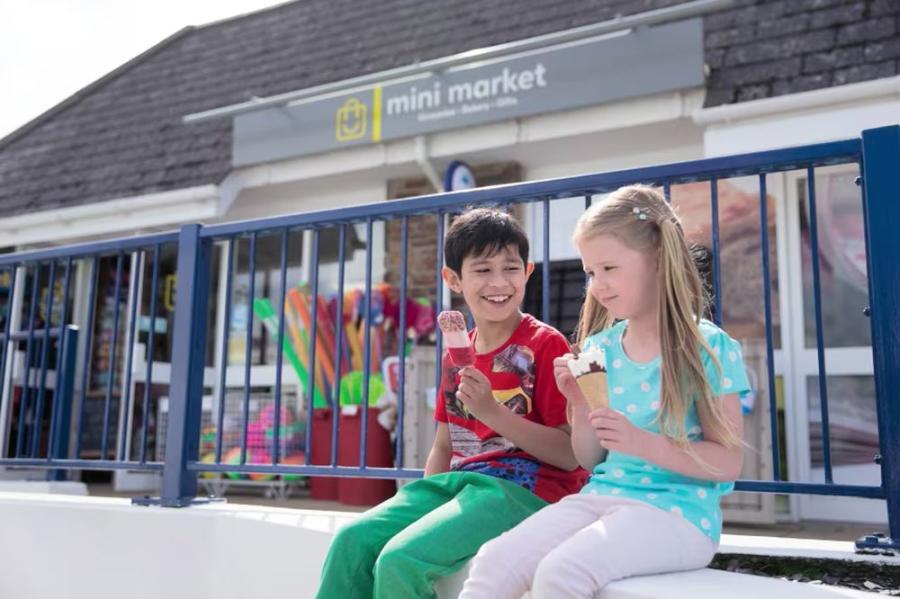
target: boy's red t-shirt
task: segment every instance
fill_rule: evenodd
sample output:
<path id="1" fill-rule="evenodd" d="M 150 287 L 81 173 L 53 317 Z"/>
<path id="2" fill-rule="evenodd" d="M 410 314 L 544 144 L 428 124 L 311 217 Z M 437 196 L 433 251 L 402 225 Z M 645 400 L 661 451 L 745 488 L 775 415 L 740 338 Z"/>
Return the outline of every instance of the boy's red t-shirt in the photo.
<path id="1" fill-rule="evenodd" d="M 448 424 L 452 449 L 451 470 L 477 472 L 510 481 L 526 488 L 548 502 L 554 502 L 566 495 L 579 492 L 588 475 L 582 468 L 566 471 L 545 463 L 519 448 L 471 415 L 456 397 L 459 369 L 453 365 L 446 350 L 442 358 L 441 387 L 436 401 L 435 420 Z M 506 342 L 494 351 L 476 355 L 475 366 L 490 380 L 495 400 L 528 420 L 551 427 L 566 425 L 566 399 L 557 388 L 553 373 L 553 360 L 570 351 L 569 344 L 561 333 L 526 313 L 517 328 Z M 474 328 L 469 334 L 474 343 L 477 332 Z"/>

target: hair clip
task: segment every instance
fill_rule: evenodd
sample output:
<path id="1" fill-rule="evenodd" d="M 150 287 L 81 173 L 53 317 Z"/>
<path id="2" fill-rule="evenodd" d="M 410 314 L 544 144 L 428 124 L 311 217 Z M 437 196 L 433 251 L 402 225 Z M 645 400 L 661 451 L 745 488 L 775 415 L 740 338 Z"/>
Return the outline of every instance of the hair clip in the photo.
<path id="1" fill-rule="evenodd" d="M 647 218 L 646 209 L 642 209 L 634 206 L 632 212 L 637 215 L 640 220 L 646 220 Z"/>

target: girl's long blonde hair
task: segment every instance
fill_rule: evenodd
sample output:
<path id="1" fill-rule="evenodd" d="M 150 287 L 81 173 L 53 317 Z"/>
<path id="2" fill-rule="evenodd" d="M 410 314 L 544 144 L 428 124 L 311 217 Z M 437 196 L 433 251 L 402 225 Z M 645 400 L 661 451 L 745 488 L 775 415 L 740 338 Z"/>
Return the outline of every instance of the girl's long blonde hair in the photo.
<path id="1" fill-rule="evenodd" d="M 690 452 L 690 444 L 684 424 L 686 414 L 693 401 L 706 426 L 704 433 L 729 447 L 742 446 L 743 442 L 735 433 L 725 417 L 721 402 L 715 400 L 702 361 L 700 350 L 705 349 L 721 375 L 721 365 L 699 329 L 699 320 L 706 313 L 708 298 L 686 240 L 678 217 L 659 191 L 647 186 L 634 185 L 621 188 L 591 207 L 579 218 L 573 238 L 577 244 L 599 235 L 611 235 L 634 250 L 655 254 L 658 260 L 657 277 L 659 291 L 658 324 L 660 334 L 662 383 L 658 421 L 662 432 L 672 439 L 678 446 Z M 613 325 L 614 317 L 587 291 L 576 333 L 577 344 L 581 345 L 586 338 Z"/>

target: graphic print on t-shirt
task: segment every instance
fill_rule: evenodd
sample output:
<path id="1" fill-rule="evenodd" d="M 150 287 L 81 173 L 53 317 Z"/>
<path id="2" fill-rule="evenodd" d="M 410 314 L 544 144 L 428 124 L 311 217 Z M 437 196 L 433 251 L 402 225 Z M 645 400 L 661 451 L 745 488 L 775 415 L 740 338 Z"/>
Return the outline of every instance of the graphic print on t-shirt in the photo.
<path id="1" fill-rule="evenodd" d="M 441 360 L 441 382 L 435 408 L 435 419 L 448 427 L 451 450 L 450 470 L 478 473 L 509 481 L 531 491 L 549 503 L 581 489 L 586 475 L 581 468 L 569 471 L 547 464 L 528 452 L 523 450 L 469 413 L 458 399 L 459 372 L 445 352 Z M 522 320 L 507 342 L 493 351 L 476 354 L 475 367 L 488 378 L 494 400 L 519 417 L 539 425 L 555 428 L 566 426 L 566 401 L 557 388 L 553 374 L 553 360 L 569 351 L 571 347 L 561 333 L 537 320 L 532 315 L 524 314 Z M 470 339 L 477 339 L 477 329 L 470 332 Z"/>
<path id="2" fill-rule="evenodd" d="M 512 344 L 494 357 L 490 377 L 494 400 L 516 413 L 523 416 L 531 413 L 534 390 L 534 355 L 531 349 L 525 346 Z M 445 369 L 444 387 L 447 412 L 457 417 L 472 420 L 476 419 L 457 397 L 459 367 Z"/>

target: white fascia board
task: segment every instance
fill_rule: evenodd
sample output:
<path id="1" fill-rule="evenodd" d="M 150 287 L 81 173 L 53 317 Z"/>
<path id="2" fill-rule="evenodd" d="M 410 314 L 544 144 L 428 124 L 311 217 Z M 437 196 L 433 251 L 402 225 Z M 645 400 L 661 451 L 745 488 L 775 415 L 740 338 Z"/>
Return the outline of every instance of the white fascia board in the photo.
<path id="1" fill-rule="evenodd" d="M 210 184 L 177 190 L 91 203 L 69 208 L 31 213 L 0 219 L 0 238 L 5 246 L 18 246 L 41 243 L 56 243 L 87 237 L 126 233 L 130 234 L 143 229 L 213 219 L 219 214 L 219 188 L 215 185 Z"/>
<path id="2" fill-rule="evenodd" d="M 469 153 L 598 132 L 617 130 L 680 119 L 689 119 L 702 105 L 705 93 L 702 87 L 630 99 L 588 107 L 427 134 L 427 145 L 430 158 L 451 158 Z M 332 176 L 392 166 L 415 164 L 417 157 L 414 138 L 405 138 L 369 146 L 352 148 L 271 163 L 236 169 L 223 182 L 223 204 L 227 207 L 242 189 Z"/>
<path id="3" fill-rule="evenodd" d="M 755 118 L 825 106 L 842 104 L 885 97 L 895 98 L 900 96 L 900 75 L 876 80 L 756 100 L 701 109 L 696 111 L 692 116 L 697 124 L 706 126 L 723 124 Z"/>
<path id="4" fill-rule="evenodd" d="M 706 157 L 757 151 L 858 137 L 866 129 L 900 123 L 900 76 L 872 81 L 699 110 L 693 116 L 695 122 L 704 128 L 704 150 Z"/>

